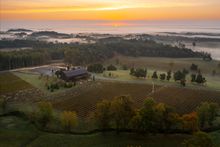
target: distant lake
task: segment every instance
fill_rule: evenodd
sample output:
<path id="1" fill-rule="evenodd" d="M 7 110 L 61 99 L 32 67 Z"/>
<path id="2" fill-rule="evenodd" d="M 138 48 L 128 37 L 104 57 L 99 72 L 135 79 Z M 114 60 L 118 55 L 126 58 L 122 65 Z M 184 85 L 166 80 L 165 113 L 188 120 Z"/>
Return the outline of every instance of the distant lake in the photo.
<path id="1" fill-rule="evenodd" d="M 1 21 L 0 26 L 0 31 L 5 31 L 12 28 L 20 28 L 31 29 L 36 31 L 49 30 L 65 33 L 105 33 L 116 34 L 139 33 L 148 33 L 169 32 L 191 32 L 214 33 L 220 33 L 220 21 L 76 21 L 66 20 L 60 21 L 62 20 L 38 21 L 26 21 L 18 20 L 20 21 L 11 20 L 6 21 Z"/>

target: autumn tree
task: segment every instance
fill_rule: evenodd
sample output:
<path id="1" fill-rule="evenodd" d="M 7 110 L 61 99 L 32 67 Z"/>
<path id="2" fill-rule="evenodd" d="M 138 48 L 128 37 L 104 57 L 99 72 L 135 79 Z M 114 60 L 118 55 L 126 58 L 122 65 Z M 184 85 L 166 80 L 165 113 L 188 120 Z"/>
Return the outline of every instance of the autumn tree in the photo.
<path id="1" fill-rule="evenodd" d="M 191 132 L 195 132 L 199 130 L 198 123 L 198 116 L 196 112 L 191 112 L 193 113 L 185 114 L 182 116 L 183 124 L 183 129 L 186 131 Z"/>
<path id="2" fill-rule="evenodd" d="M 40 102 L 38 105 L 38 110 L 37 114 L 39 123 L 43 126 L 41 127 L 46 127 L 47 124 L 52 120 L 53 116 L 53 111 L 52 104 L 49 102 Z"/>
<path id="3" fill-rule="evenodd" d="M 78 120 L 76 112 L 72 111 L 65 111 L 61 113 L 60 119 L 61 123 L 64 128 L 65 129 L 70 132 L 72 128 L 76 127 L 78 122 L 77 120 Z"/>
<path id="4" fill-rule="evenodd" d="M 127 129 L 130 121 L 132 117 L 133 117 L 135 113 L 133 107 L 133 103 L 130 96 L 121 96 L 114 98 L 114 99 L 111 103 L 111 109 L 113 122 L 115 126 L 117 131 L 119 131 L 121 129 Z"/>
<path id="5" fill-rule="evenodd" d="M 155 106 L 155 110 L 156 114 L 155 112 L 156 117 L 157 129 L 159 129 L 159 131 L 163 131 L 168 132 L 173 128 L 174 129 L 178 129 L 179 126 L 181 121 L 180 118 L 180 116 L 176 113 L 175 112 L 173 108 L 163 103 L 160 103 Z"/>
<path id="6" fill-rule="evenodd" d="M 101 129 L 105 129 L 110 128 L 111 120 L 112 116 L 111 118 L 111 112 L 110 107 L 111 109 L 111 103 L 109 101 L 105 100 L 104 100 L 100 102 L 99 102 L 96 107 L 95 116 L 96 122 L 99 128 Z"/>

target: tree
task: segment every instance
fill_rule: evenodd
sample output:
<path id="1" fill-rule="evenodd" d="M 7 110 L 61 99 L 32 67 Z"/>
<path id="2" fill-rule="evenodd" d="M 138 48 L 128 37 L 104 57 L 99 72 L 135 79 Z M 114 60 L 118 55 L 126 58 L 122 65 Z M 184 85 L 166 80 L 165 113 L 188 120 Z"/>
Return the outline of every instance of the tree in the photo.
<path id="1" fill-rule="evenodd" d="M 135 71 L 136 70 L 132 67 L 130 70 L 130 75 L 134 75 Z"/>
<path id="2" fill-rule="evenodd" d="M 77 120 L 77 116 L 76 112 L 69 111 L 65 111 L 61 114 L 60 118 L 62 126 L 68 131 L 70 132 L 72 128 L 76 127 L 78 122 Z"/>
<path id="3" fill-rule="evenodd" d="M 155 106 L 155 107 L 157 128 L 154 129 L 159 129 L 159 131 L 163 131 L 168 132 L 173 128 L 177 129 L 178 125 L 178 124 L 180 121 L 180 116 L 176 113 L 175 113 L 173 109 L 167 105 L 163 103 L 160 103 Z"/>
<path id="4" fill-rule="evenodd" d="M 139 78 L 140 77 L 144 77 L 144 79 L 147 75 L 147 70 L 145 69 L 139 68 L 135 70 L 133 74 L 135 76 Z"/>
<path id="5" fill-rule="evenodd" d="M 183 143 L 185 147 L 213 147 L 212 139 L 211 139 L 210 135 L 204 132 L 195 132 L 197 133 L 193 134 L 193 137 L 189 139 L 184 141 L 184 143 Z"/>
<path id="6" fill-rule="evenodd" d="M 198 69 L 198 65 L 192 63 L 191 67 L 189 68 L 193 71 L 197 71 Z"/>
<path id="7" fill-rule="evenodd" d="M 140 115 L 142 119 L 141 122 L 141 128 L 143 132 L 155 132 L 157 131 L 156 128 L 157 123 L 156 122 L 157 118 L 155 109 L 156 103 L 152 98 L 149 98 L 144 101 L 144 105 L 140 110 Z"/>
<path id="8" fill-rule="evenodd" d="M 195 132 L 199 130 L 198 123 L 198 117 L 196 112 L 193 112 L 189 114 L 185 114 L 182 116 L 183 124 L 183 129 L 186 131 L 191 132 Z"/>
<path id="9" fill-rule="evenodd" d="M 111 112 L 111 103 L 109 101 L 105 100 L 101 101 L 101 102 L 97 104 L 96 108 L 95 115 L 96 122 L 99 128 L 102 129 L 106 129 L 110 128 L 111 120 L 112 117 Z"/>
<path id="10" fill-rule="evenodd" d="M 114 71 L 118 69 L 113 65 L 112 64 L 108 66 L 107 69 L 109 71 Z"/>
<path id="11" fill-rule="evenodd" d="M 129 123 L 130 121 L 133 117 L 135 113 L 133 107 L 133 103 L 130 96 L 121 96 L 114 98 L 114 99 L 111 103 L 111 109 L 113 122 L 115 125 L 117 131 L 121 130 L 122 129 L 127 129 L 129 127 Z"/>
<path id="12" fill-rule="evenodd" d="M 202 75 L 200 72 L 197 76 L 195 81 L 199 84 L 202 84 L 206 82 L 206 80 Z"/>
<path id="13" fill-rule="evenodd" d="M 154 71 L 153 76 L 152 74 L 152 79 L 158 79 L 157 71 Z"/>
<path id="14" fill-rule="evenodd" d="M 69 64 L 78 65 L 83 64 L 84 60 L 84 58 L 83 58 L 81 53 L 79 49 L 68 49 L 64 51 L 64 61 Z"/>
<path id="15" fill-rule="evenodd" d="M 160 74 L 160 80 L 163 80 L 161 81 L 165 80 L 166 76 L 166 74 L 164 73 L 162 74 Z"/>
<path id="16" fill-rule="evenodd" d="M 43 126 L 41 127 L 46 127 L 47 124 L 52 120 L 53 116 L 53 111 L 52 104 L 49 102 L 40 102 L 38 105 L 38 113 L 37 111 L 38 119 L 39 123 Z"/>
<path id="17" fill-rule="evenodd" d="M 191 82 L 195 82 L 196 80 L 196 74 L 192 74 L 191 77 Z"/>
<path id="18" fill-rule="evenodd" d="M 185 80 L 185 74 L 183 73 L 179 70 L 178 71 L 174 73 L 174 79 L 175 81 L 179 81 L 183 79 Z"/>
<path id="19" fill-rule="evenodd" d="M 171 78 L 171 71 L 170 69 L 167 73 L 167 77 L 166 78 L 168 82 Z"/>
<path id="20" fill-rule="evenodd" d="M 87 69 L 89 72 L 99 73 L 103 73 L 104 69 L 104 68 L 102 64 L 91 64 L 93 65 L 89 65 Z"/>
<path id="21" fill-rule="evenodd" d="M 219 105 L 216 103 L 212 103 L 204 102 L 200 104 L 197 108 L 197 111 L 196 109 L 199 119 L 199 123 L 201 128 L 204 128 L 205 124 L 206 125 L 212 126 L 212 122 L 216 119 L 217 113 L 219 110 Z"/>

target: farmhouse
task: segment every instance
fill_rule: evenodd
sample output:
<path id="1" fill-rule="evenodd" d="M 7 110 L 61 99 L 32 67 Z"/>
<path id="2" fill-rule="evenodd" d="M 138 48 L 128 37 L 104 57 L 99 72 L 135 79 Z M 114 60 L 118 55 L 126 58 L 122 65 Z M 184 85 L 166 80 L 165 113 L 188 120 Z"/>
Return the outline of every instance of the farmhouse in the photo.
<path id="1" fill-rule="evenodd" d="M 66 81 L 75 81 L 81 79 L 85 79 L 89 77 L 90 75 L 87 70 L 82 68 L 77 68 L 79 69 L 69 70 L 61 71 L 60 76 L 60 78 Z"/>

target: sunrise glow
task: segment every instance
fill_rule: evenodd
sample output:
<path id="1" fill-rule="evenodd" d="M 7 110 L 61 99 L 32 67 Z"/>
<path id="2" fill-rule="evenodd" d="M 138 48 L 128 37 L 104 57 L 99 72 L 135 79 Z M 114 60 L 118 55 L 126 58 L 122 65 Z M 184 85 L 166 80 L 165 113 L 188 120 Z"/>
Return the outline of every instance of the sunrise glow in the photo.
<path id="1" fill-rule="evenodd" d="M 147 20 L 170 19 L 220 19 L 220 0 L 212 0 L 208 1 L 204 0 L 196 1 L 198 0 L 185 0 L 181 1 L 175 0 L 170 0 L 166 1 L 160 0 L 155 1 L 151 0 L 89 0 L 62 0 L 64 1 L 54 0 L 1 0 L 1 8 L 0 13 L 1 19 L 28 19 L 61 20 L 71 20 L 75 19 L 80 20 L 134 20 L 143 19 Z"/>

